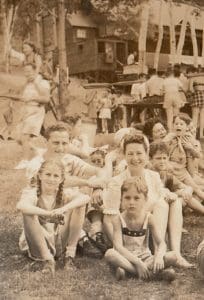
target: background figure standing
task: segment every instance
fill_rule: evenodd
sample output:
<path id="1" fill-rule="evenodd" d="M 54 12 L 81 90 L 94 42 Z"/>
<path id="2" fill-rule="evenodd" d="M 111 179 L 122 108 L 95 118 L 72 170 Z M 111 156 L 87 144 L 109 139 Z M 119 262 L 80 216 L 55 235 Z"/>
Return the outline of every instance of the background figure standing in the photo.
<path id="1" fill-rule="evenodd" d="M 102 98 L 99 101 L 99 117 L 102 121 L 102 133 L 108 133 L 108 120 L 111 119 L 111 111 L 112 103 L 107 90 L 102 94 Z"/>
<path id="2" fill-rule="evenodd" d="M 19 60 L 22 64 L 23 65 L 30 63 L 35 65 L 35 69 L 36 73 L 39 73 L 41 71 L 42 63 L 42 59 L 40 55 L 37 51 L 35 46 L 33 42 L 29 41 L 25 41 L 23 44 L 22 52 L 19 52 L 13 49 L 10 50 L 10 56 Z"/>

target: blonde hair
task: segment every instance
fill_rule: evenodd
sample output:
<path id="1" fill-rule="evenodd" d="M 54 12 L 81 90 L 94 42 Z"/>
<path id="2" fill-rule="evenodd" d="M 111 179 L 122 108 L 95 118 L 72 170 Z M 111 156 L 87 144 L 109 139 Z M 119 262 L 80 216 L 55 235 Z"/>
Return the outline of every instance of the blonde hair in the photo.
<path id="1" fill-rule="evenodd" d="M 62 178 L 63 178 L 62 182 L 59 184 L 56 196 L 56 207 L 60 207 L 64 205 L 63 197 L 64 179 L 64 167 L 60 160 L 45 160 L 47 161 L 43 162 L 37 174 L 36 178 L 32 178 L 31 180 L 32 182 L 32 186 L 35 186 L 37 189 L 37 197 L 40 198 L 42 193 L 41 182 L 39 175 L 43 172 L 48 165 L 51 165 L 55 167 L 56 168 L 60 169 Z"/>
<path id="2" fill-rule="evenodd" d="M 132 179 L 125 180 L 121 188 L 121 194 L 123 197 L 123 193 L 127 192 L 131 187 L 134 187 L 136 191 L 136 193 L 142 193 L 146 198 L 148 193 L 148 188 L 144 178 L 140 177 L 136 177 L 134 178 L 130 178 Z"/>

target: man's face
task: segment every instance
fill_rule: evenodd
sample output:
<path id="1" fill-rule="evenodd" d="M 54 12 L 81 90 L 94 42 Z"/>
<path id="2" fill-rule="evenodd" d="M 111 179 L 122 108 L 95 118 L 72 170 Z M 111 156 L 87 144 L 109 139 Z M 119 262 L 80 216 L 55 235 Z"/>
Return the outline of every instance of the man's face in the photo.
<path id="1" fill-rule="evenodd" d="M 57 154 L 64 154 L 68 153 L 69 139 L 69 135 L 67 131 L 55 131 L 51 133 L 49 138 L 48 141 L 48 150 L 50 153 Z"/>

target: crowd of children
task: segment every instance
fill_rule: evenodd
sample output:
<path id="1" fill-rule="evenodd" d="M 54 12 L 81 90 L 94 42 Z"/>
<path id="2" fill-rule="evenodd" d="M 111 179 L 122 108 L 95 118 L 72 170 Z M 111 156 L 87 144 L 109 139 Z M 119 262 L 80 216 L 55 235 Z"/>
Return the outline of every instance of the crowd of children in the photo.
<path id="1" fill-rule="evenodd" d="M 56 263 L 70 271 L 75 267 L 75 258 L 77 251 L 92 258 L 105 258 L 115 269 L 115 273 L 118 280 L 123 279 L 128 274 L 143 279 L 175 280 L 174 266 L 182 268 L 191 268 L 192 264 L 182 256 L 181 245 L 183 222 L 182 210 L 187 206 L 204 215 L 204 197 L 203 184 L 204 180 L 199 163 L 202 153 L 193 132 L 193 126 L 192 121 L 188 115 L 181 113 L 173 119 L 172 130 L 169 134 L 162 123 L 156 122 L 153 127 L 153 133 L 154 141 L 138 127 L 123 128 L 116 132 L 114 140 L 115 148 L 107 151 L 107 147 L 93 148 L 88 145 L 87 139 L 83 136 L 81 118 L 77 116 L 66 116 L 59 124 L 49 127 L 45 134 L 47 141 L 47 148 L 37 152 L 31 159 L 19 164 L 16 169 L 24 168 L 28 178 L 28 186 L 24 189 L 16 208 L 22 212 L 24 228 L 19 244 L 22 251 L 28 254 L 31 259 L 41 261 L 42 272 L 54 274 Z M 203 242 L 198 248 L 198 261 L 200 268 L 203 273 Z M 88 231 L 83 228 L 86 217 L 91 226 Z"/>

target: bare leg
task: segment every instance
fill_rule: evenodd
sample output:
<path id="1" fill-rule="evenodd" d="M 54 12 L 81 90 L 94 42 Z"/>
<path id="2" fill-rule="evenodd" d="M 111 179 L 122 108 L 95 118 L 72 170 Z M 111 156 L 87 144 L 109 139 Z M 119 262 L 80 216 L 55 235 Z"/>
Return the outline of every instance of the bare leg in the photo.
<path id="1" fill-rule="evenodd" d="M 155 206 L 153 210 L 153 215 L 155 219 L 157 228 L 158 233 L 159 232 L 162 239 L 165 240 L 165 238 L 167 227 L 168 219 L 169 207 L 167 203 L 163 200 L 161 201 L 159 201 Z"/>
<path id="2" fill-rule="evenodd" d="M 193 123 L 196 128 L 198 127 L 198 122 L 199 112 L 199 108 L 197 107 L 193 107 L 192 110 L 192 119 Z"/>
<path id="3" fill-rule="evenodd" d="M 113 230 L 112 215 L 104 215 L 103 221 L 103 225 L 104 231 L 110 241 L 113 242 Z"/>
<path id="4" fill-rule="evenodd" d="M 85 215 L 85 208 L 84 206 L 72 210 L 67 213 L 65 217 L 65 224 L 60 229 L 59 236 L 61 240 L 61 250 L 58 255 L 59 256 L 61 251 L 61 255 L 66 247 L 67 247 L 66 257 L 67 256 L 75 257 L 76 247 L 80 236 L 84 221 Z"/>
<path id="5" fill-rule="evenodd" d="M 200 201 L 194 198 L 189 199 L 191 200 L 186 201 L 187 205 L 192 209 L 202 214 L 204 214 L 204 206 L 199 202 Z"/>
<path id="6" fill-rule="evenodd" d="M 200 123 L 199 121 L 200 125 L 200 138 L 204 138 L 204 131 L 203 133 L 204 129 L 204 108 L 201 108 L 200 113 Z"/>
<path id="7" fill-rule="evenodd" d="M 132 274 L 135 274 L 136 276 L 137 272 L 136 267 L 132 264 L 124 257 L 118 252 L 117 251 L 113 249 L 108 249 L 105 255 L 106 262 L 107 261 L 112 265 L 116 267 L 119 267 L 123 269 Z"/>
<path id="8" fill-rule="evenodd" d="M 92 212 L 90 219 L 91 217 L 91 224 L 89 234 L 91 237 L 95 237 L 94 236 L 97 232 L 101 232 L 103 231 L 102 226 L 102 216 L 100 212 L 96 211 Z"/>
<path id="9" fill-rule="evenodd" d="M 194 192 L 197 196 L 203 200 L 204 200 L 204 193 L 200 188 L 194 181 L 192 177 L 189 178 L 185 180 L 184 181 L 185 184 L 191 186 L 193 188 Z"/>
<path id="10" fill-rule="evenodd" d="M 37 216 L 23 215 L 24 229 L 26 238 L 31 256 L 40 260 L 54 260 L 53 256 L 50 251 L 44 236 L 43 230 L 40 224 Z"/>
<path id="11" fill-rule="evenodd" d="M 164 109 L 166 110 L 167 120 L 167 125 L 169 132 L 171 132 L 173 123 L 173 108 L 171 107 Z"/>

